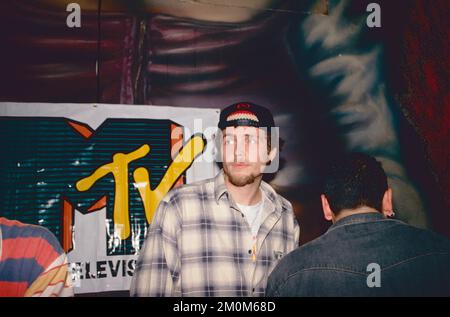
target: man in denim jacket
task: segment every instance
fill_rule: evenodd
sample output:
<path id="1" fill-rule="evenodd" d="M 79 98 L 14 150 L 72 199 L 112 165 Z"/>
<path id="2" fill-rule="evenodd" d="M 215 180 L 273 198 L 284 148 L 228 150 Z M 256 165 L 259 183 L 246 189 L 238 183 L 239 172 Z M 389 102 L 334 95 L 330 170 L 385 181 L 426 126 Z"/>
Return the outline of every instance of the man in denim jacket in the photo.
<path id="1" fill-rule="evenodd" d="M 417 228 L 394 219 L 388 219 L 394 217 L 392 198 L 392 190 L 388 187 L 386 175 L 379 162 L 373 158 L 359 153 L 351 153 L 332 166 L 325 182 L 324 193 L 321 197 L 324 217 L 334 223 L 325 234 L 290 253 L 281 260 L 269 278 L 266 296 L 450 296 L 450 240 L 432 232 Z"/>

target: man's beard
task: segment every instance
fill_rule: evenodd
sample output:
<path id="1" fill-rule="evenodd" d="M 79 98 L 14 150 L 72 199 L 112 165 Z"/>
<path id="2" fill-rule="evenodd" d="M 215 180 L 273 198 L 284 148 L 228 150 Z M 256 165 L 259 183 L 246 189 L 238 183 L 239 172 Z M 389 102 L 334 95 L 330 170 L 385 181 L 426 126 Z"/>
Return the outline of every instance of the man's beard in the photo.
<path id="1" fill-rule="evenodd" d="M 238 187 L 242 187 L 246 185 L 254 183 L 258 176 L 253 174 L 247 175 L 237 176 L 230 173 L 225 169 L 224 168 L 224 173 L 225 173 L 230 183 Z"/>

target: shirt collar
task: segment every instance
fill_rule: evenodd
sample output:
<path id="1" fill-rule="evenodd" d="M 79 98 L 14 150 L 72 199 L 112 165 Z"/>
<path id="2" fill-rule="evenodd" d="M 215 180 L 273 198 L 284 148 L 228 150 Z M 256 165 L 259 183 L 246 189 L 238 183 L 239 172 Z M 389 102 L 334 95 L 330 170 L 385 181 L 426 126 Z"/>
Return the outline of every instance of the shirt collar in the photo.
<path id="1" fill-rule="evenodd" d="M 220 198 L 226 193 L 227 193 L 227 190 L 224 179 L 224 173 L 222 168 L 214 178 L 214 194 L 216 202 L 219 203 Z"/>
<path id="2" fill-rule="evenodd" d="M 367 213 L 356 214 L 348 216 L 347 216 L 339 220 L 331 226 L 328 230 L 328 231 L 338 227 L 344 226 L 344 225 L 360 223 L 372 222 L 380 220 L 385 219 L 383 214 L 379 212 L 369 212 Z"/>

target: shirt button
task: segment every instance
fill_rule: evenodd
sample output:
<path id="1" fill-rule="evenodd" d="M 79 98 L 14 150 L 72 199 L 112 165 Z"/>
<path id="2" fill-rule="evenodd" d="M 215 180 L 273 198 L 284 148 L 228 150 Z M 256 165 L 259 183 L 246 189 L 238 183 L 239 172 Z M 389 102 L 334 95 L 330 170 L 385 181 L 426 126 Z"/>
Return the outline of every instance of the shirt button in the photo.
<path id="1" fill-rule="evenodd" d="M 251 249 L 247 251 L 249 252 L 247 253 L 252 254 L 252 250 Z"/>
<path id="2" fill-rule="evenodd" d="M 242 219 L 243 218 L 246 216 L 244 214 L 240 214 L 242 215 Z"/>
<path id="3" fill-rule="evenodd" d="M 255 292 L 255 288 L 252 288 L 252 292 Z"/>

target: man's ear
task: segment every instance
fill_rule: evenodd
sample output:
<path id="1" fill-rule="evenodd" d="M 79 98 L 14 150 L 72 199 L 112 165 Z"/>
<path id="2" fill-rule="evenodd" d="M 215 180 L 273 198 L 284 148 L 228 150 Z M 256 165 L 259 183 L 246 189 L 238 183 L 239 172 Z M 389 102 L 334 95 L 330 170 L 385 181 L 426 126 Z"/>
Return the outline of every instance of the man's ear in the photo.
<path id="1" fill-rule="evenodd" d="M 382 203 L 382 213 L 387 217 L 392 217 L 394 214 L 393 210 L 392 193 L 392 189 L 390 188 L 388 188 L 385 192 L 383 196 Z"/>
<path id="2" fill-rule="evenodd" d="M 325 195 L 323 194 L 322 193 L 321 198 L 322 206 L 324 217 L 326 220 L 331 221 L 333 220 L 333 213 L 331 209 L 328 201 Z"/>

